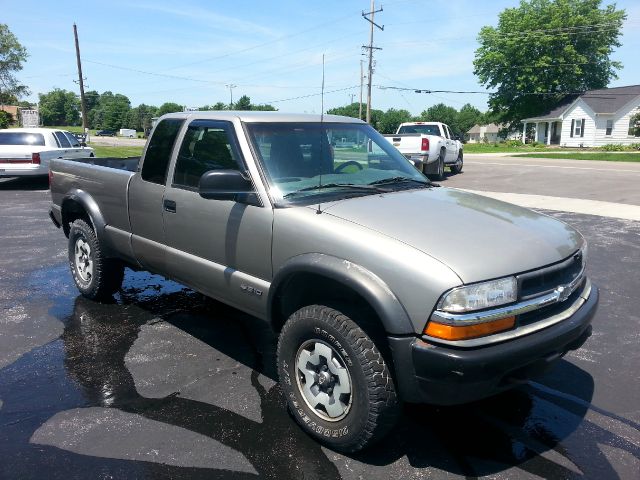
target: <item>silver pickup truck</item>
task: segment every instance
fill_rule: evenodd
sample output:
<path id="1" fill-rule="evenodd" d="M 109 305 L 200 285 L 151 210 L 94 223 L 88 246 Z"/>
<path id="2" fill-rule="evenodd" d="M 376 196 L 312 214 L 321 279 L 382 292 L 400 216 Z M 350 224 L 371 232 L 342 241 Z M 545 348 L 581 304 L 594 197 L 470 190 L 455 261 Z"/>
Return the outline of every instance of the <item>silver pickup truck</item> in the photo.
<path id="1" fill-rule="evenodd" d="M 282 390 L 294 418 L 307 433 L 337 451 L 356 451 L 383 437 L 398 419 L 401 401 L 440 404 L 464 403 L 495 394 L 540 373 L 570 350 L 579 348 L 591 333 L 590 323 L 598 304 L 598 291 L 585 275 L 586 244 L 580 233 L 562 222 L 530 210 L 458 190 L 436 187 L 374 129 L 359 120 L 339 116 L 295 115 L 267 112 L 190 112 L 163 116 L 155 127 L 140 161 L 111 159 L 55 160 L 51 162 L 52 220 L 69 238 L 68 258 L 73 278 L 82 295 L 96 300 L 110 298 L 122 285 L 124 266 L 156 272 L 267 321 L 278 335 L 277 362 Z"/>

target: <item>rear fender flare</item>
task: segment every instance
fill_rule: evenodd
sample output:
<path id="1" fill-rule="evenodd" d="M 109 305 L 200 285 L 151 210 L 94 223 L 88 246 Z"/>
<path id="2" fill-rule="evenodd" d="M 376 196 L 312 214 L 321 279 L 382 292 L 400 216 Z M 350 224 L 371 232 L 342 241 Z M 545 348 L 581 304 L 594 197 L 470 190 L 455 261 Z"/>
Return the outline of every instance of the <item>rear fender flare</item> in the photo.
<path id="1" fill-rule="evenodd" d="M 68 234 L 68 227 L 65 221 L 65 204 L 69 204 L 70 201 L 78 204 L 83 208 L 87 215 L 94 231 L 101 244 L 104 243 L 104 231 L 106 223 L 98 205 L 91 195 L 80 189 L 73 189 L 66 195 L 61 204 L 61 210 L 63 222 L 63 228 L 66 229 L 64 233 Z"/>

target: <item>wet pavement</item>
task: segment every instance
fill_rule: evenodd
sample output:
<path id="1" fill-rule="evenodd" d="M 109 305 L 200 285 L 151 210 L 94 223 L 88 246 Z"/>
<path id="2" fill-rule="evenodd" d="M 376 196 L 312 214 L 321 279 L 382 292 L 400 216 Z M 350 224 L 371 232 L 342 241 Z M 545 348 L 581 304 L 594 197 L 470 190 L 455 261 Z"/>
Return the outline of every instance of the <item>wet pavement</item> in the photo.
<path id="1" fill-rule="evenodd" d="M 459 407 L 406 406 L 399 426 L 384 442 L 365 452 L 348 457 L 321 447 L 300 431 L 285 410 L 275 378 L 273 335 L 260 320 L 212 301 L 159 276 L 127 270 L 122 290 L 111 303 L 99 304 L 78 296 L 66 264 L 66 238 L 47 218 L 49 199 L 46 185 L 25 181 L 0 181 L 0 457 L 0 478 L 321 478 L 325 479 L 448 478 L 613 478 L 636 479 L 640 477 L 640 274 L 640 222 L 556 212 L 551 214 L 579 228 L 589 242 L 589 274 L 601 290 L 601 304 L 594 322 L 594 333 L 582 349 L 566 356 L 550 374 L 496 397 Z"/>

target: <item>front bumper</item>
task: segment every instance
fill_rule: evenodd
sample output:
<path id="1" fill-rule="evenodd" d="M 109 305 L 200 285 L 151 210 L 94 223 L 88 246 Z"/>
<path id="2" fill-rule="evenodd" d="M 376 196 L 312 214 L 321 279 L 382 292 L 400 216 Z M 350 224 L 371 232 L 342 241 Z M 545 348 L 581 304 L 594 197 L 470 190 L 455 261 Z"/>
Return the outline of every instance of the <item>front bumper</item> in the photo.
<path id="1" fill-rule="evenodd" d="M 560 322 L 526 335 L 495 344 L 474 348 L 465 348 L 428 342 L 420 338 L 410 337 L 388 337 L 393 355 L 398 388 L 403 399 L 409 402 L 448 405 L 465 403 L 501 392 L 542 373 L 569 351 L 580 348 L 591 334 L 591 321 L 597 309 L 599 295 L 596 287 L 592 284 L 590 294 L 581 306 L 572 315 Z"/>

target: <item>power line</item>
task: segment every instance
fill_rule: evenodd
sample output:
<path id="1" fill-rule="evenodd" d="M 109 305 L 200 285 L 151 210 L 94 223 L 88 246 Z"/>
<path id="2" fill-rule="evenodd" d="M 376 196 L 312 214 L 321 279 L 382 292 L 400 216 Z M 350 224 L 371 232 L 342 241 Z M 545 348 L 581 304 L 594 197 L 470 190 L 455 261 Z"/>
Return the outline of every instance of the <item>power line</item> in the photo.
<path id="1" fill-rule="evenodd" d="M 264 103 L 270 104 L 277 103 L 313 97 L 317 96 L 321 96 L 323 93 L 322 92 L 300 96 L 276 100 L 272 100 Z M 326 94 L 340 92 L 357 88 L 359 88 L 359 85 L 351 86 L 333 90 L 324 92 Z"/>

